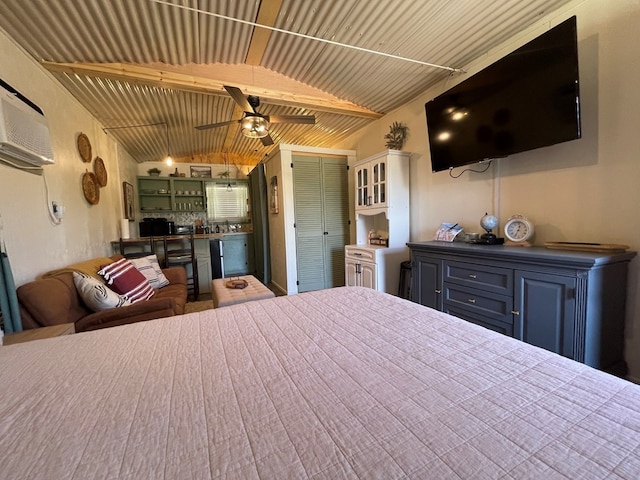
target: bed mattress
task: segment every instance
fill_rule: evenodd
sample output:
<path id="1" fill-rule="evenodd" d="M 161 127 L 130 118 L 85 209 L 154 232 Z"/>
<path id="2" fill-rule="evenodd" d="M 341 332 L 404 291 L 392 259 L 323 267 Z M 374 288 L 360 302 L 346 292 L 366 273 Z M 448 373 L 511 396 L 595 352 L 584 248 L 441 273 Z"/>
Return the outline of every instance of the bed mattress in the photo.
<path id="1" fill-rule="evenodd" d="M 344 287 L 235 305 L 219 309 L 0 348 L 0 478 L 58 479 L 359 478 L 536 478 L 596 478 L 637 479 L 640 475 L 640 387 L 586 366 L 419 305 L 368 288 Z"/>

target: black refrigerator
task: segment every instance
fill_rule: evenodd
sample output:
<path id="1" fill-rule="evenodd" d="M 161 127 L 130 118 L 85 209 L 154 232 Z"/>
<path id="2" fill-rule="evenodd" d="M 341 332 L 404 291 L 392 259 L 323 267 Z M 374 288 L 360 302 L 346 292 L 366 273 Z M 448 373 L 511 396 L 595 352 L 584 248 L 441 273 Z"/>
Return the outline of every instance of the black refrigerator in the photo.
<path id="1" fill-rule="evenodd" d="M 271 281 L 270 262 L 269 237 L 269 219 L 268 196 L 268 187 L 265 172 L 264 164 L 260 163 L 248 174 L 250 192 L 251 210 L 253 229 L 256 276 L 262 283 L 266 284 Z"/>

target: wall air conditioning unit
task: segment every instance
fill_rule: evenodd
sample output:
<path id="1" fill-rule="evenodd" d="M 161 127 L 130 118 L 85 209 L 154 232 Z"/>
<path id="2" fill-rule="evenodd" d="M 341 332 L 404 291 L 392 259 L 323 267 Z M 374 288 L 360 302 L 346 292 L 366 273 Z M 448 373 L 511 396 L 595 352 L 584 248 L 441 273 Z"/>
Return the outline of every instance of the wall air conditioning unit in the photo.
<path id="1" fill-rule="evenodd" d="M 6 83 L 0 80 L 0 161 L 19 168 L 24 167 L 39 167 L 54 163 L 49 131 L 48 123 L 41 109 Z"/>

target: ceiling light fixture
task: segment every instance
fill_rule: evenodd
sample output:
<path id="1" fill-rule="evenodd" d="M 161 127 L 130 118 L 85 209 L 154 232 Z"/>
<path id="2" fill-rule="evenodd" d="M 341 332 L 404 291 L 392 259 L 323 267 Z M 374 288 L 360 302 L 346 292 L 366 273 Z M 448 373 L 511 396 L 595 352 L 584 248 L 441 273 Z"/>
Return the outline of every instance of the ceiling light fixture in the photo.
<path id="1" fill-rule="evenodd" d="M 261 116 L 253 115 L 247 115 L 241 122 L 241 127 L 243 135 L 252 138 L 261 138 L 265 137 L 269 134 L 268 129 L 270 125 L 266 118 Z"/>

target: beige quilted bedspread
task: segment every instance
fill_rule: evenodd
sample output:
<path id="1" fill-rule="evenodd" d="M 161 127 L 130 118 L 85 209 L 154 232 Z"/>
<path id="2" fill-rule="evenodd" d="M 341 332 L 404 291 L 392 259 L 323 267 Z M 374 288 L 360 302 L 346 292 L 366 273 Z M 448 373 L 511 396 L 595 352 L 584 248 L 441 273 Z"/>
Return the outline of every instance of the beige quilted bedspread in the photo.
<path id="1" fill-rule="evenodd" d="M 640 387 L 585 366 L 412 303 L 368 289 L 352 287 L 299 294 L 159 320 L 0 348 L 0 479 L 158 479 L 423 478 L 524 479 L 582 478 L 635 479 L 640 478 Z"/>

